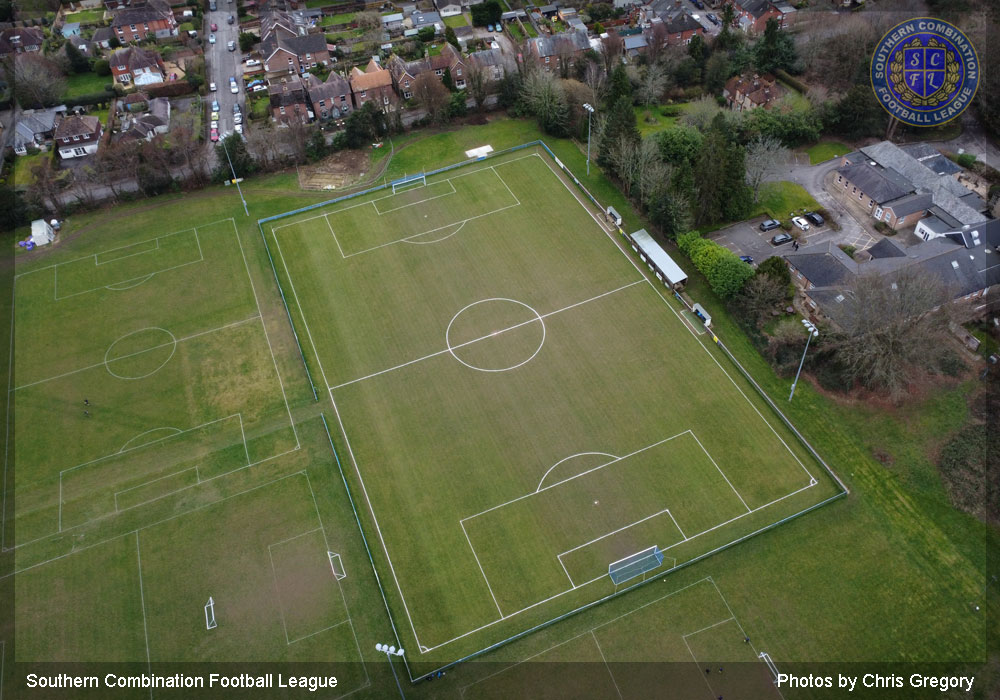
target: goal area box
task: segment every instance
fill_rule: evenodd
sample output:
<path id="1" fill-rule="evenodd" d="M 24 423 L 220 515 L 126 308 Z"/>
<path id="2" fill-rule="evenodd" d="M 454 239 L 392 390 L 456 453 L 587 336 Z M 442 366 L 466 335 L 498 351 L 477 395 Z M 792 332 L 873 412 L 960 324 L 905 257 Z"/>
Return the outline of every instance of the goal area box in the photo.
<path id="1" fill-rule="evenodd" d="M 608 572 L 610 578 L 616 586 L 637 577 L 662 565 L 664 558 L 662 551 L 657 546 L 653 546 L 610 564 Z"/>

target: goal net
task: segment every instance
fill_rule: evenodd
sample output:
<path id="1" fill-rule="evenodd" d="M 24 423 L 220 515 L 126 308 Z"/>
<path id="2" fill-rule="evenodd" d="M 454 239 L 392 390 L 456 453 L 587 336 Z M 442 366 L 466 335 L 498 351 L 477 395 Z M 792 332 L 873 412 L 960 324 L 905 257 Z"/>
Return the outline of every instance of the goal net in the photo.
<path id="1" fill-rule="evenodd" d="M 394 194 L 407 189 L 426 185 L 426 179 L 425 174 L 421 173 L 415 175 L 407 176 L 391 182 L 393 194 Z"/>
<path id="2" fill-rule="evenodd" d="M 664 555 L 656 545 L 646 549 L 610 564 L 608 573 L 611 579 L 616 586 L 621 583 L 630 580 L 658 567 L 663 563 Z"/>
<path id="3" fill-rule="evenodd" d="M 209 630 L 217 627 L 214 611 L 214 601 L 212 597 L 210 597 L 204 609 L 205 615 L 206 629 Z"/>
<path id="4" fill-rule="evenodd" d="M 336 579 L 339 580 L 346 578 L 346 571 L 343 565 L 340 555 L 337 553 L 328 551 L 328 556 L 331 568 Z"/>

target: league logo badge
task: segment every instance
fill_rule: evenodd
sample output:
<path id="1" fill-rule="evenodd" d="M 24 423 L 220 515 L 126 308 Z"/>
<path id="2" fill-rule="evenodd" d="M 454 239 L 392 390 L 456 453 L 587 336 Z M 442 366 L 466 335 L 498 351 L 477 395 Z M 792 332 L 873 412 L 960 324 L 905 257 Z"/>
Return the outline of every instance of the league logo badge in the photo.
<path id="1" fill-rule="evenodd" d="M 971 103 L 979 83 L 979 64 L 975 49 L 966 35 L 950 23 L 931 18 L 913 18 L 893 27 L 877 45 L 871 62 L 871 81 L 876 97 L 883 108 L 900 121 L 913 126 L 928 127 L 940 125 L 959 116 Z"/>

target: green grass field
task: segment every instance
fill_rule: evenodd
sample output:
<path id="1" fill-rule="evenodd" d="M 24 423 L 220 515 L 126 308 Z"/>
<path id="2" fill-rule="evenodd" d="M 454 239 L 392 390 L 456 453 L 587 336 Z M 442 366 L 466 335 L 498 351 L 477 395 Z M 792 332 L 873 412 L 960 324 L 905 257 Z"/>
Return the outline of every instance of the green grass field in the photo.
<path id="1" fill-rule="evenodd" d="M 396 623 L 426 658 L 411 655 L 411 662 L 430 665 L 451 660 L 614 591 L 607 565 L 656 544 L 664 551 L 664 572 L 837 494 L 833 483 L 757 397 L 710 356 L 692 328 L 620 251 L 595 217 L 578 201 L 540 153 L 522 151 L 434 178 L 425 186 L 363 198 L 268 225 L 268 236 L 317 379 L 330 394 L 345 437 L 356 486 L 385 545 L 377 558 L 399 584 L 390 594 L 404 611 Z"/>
<path id="2" fill-rule="evenodd" d="M 445 25 L 449 27 L 456 28 L 468 26 L 468 21 L 463 14 L 449 16 L 444 18 Z"/>
<path id="3" fill-rule="evenodd" d="M 810 164 L 815 165 L 847 154 L 851 149 L 847 146 L 839 142 L 827 141 L 822 141 L 806 149 L 810 159 Z"/>
<path id="4" fill-rule="evenodd" d="M 332 391 L 369 493 L 365 494 L 328 395 L 315 402 L 255 220 L 329 198 L 297 189 L 294 171 L 247 179 L 248 218 L 232 188 L 214 187 L 68 215 L 56 245 L 17 256 L 14 297 L 16 361 L 8 399 L 15 406 L 5 494 L 0 601 L 16 601 L 16 620 L 0 607 L 0 692 L 15 698 L 31 661 L 80 660 L 96 673 L 109 660 L 141 672 L 169 659 L 312 662 L 341 676 L 340 691 L 316 696 L 378 698 L 397 696 L 396 682 L 375 642 L 405 644 L 409 666 L 395 660 L 406 697 L 648 697 L 661 687 L 678 697 L 777 698 L 763 663 L 739 663 L 767 650 L 783 671 L 805 662 L 857 663 L 860 669 L 903 660 L 931 670 L 975 672 L 974 699 L 994 697 L 998 673 L 988 665 L 996 619 L 997 530 L 952 507 L 933 460 L 937 451 L 965 422 L 977 379 L 946 382 L 901 408 L 833 398 L 804 378 L 789 404 L 789 378 L 776 376 L 694 269 L 686 291 L 712 314 L 716 334 L 851 488 L 851 496 L 662 577 L 665 568 L 693 553 L 682 544 L 668 549 L 654 580 L 457 666 L 433 684 L 406 681 L 490 637 L 499 639 L 597 597 L 589 572 L 632 536 L 668 547 L 684 532 L 747 503 L 795 479 L 776 436 L 744 431 L 761 420 L 727 404 L 716 417 L 714 392 L 748 396 L 821 483 L 782 503 L 816 493 L 827 484 L 707 334 L 695 336 L 645 282 L 621 289 L 639 274 L 564 187 L 530 169 L 507 181 L 520 204 L 490 215 L 473 196 L 452 208 L 450 188 L 430 181 L 439 198 L 421 203 L 417 191 L 368 206 L 368 214 L 316 211 L 366 227 L 385 246 L 366 253 L 366 231 L 349 232 L 345 259 L 328 229 L 310 232 L 304 223 L 277 233 L 288 262 L 305 305 L 295 305 L 282 257 L 274 258 L 315 384 L 324 384 L 300 311 L 304 308 L 328 375 L 346 381 L 436 352 L 442 353 Z M 541 137 L 533 122 L 498 118 L 485 125 L 409 135 L 388 166 L 389 179 L 460 161 L 466 149 L 488 143 L 498 149 Z M 579 589 L 427 653 L 417 647 L 366 498 L 371 497 L 406 601 L 445 580 L 441 603 L 414 610 L 422 631 L 458 629 L 475 614 L 498 618 L 483 571 L 505 607 L 575 584 Z M 601 202 L 617 207 L 632 231 L 644 222 L 597 166 L 587 176 L 580 144 L 552 138 L 547 144 Z M 545 340 L 534 358 L 511 372 L 476 372 L 448 354 L 445 338 L 454 335 L 458 358 L 482 368 L 535 352 L 542 322 L 518 303 L 483 302 L 452 316 L 506 284 L 503 294 L 544 314 Z M 401 640 L 394 633 L 320 415 L 329 423 Z M 475 218 L 429 234 L 420 222 L 453 210 Z M 672 480 L 655 478 L 679 459 L 685 497 L 674 503 Z M 802 202 L 799 193 L 782 186 L 765 196 L 784 209 Z M 496 208 L 510 203 L 498 185 L 478 188 Z M 384 217 L 413 242 L 397 242 L 374 224 Z M 211 595 L 219 627 L 206 630 L 203 607 Z M 774 461 L 778 478 L 755 478 L 756 466 Z M 347 578 L 333 577 L 328 552 L 338 553 Z M 778 446 L 764 458 L 739 452 L 760 444 Z M 727 542 L 749 515 L 717 530 Z M 785 698 L 843 697 L 800 689 Z M 631 527 L 590 543 L 623 519 Z M 913 698 L 907 688 L 878 698 Z M 474 169 L 443 173 L 438 183 Z"/>
<path id="5" fill-rule="evenodd" d="M 68 98 L 78 97 L 82 95 L 93 94 L 104 92 L 106 86 L 110 85 L 113 80 L 111 76 L 100 76 L 93 72 L 69 75 L 65 78 L 66 84 L 66 88 L 63 97 Z M 109 100 L 113 94 L 109 93 Z"/>
<path id="6" fill-rule="evenodd" d="M 79 12 L 67 14 L 64 19 L 67 23 L 96 24 L 103 20 L 105 13 L 104 9 L 98 9 L 94 10 L 87 10 Z"/>

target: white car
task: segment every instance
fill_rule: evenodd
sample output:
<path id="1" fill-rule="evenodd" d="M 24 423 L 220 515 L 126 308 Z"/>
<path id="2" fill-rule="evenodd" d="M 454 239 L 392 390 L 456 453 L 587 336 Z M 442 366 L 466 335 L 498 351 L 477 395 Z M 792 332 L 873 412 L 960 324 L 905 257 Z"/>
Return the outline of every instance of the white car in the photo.
<path id="1" fill-rule="evenodd" d="M 216 42 L 216 38 L 214 33 L 209 35 L 209 43 L 211 44 L 215 44 Z"/>
<path id="2" fill-rule="evenodd" d="M 241 114 L 237 112 L 238 113 L 234 113 L 234 123 L 238 125 L 242 123 L 242 116 Z"/>
<path id="3" fill-rule="evenodd" d="M 239 123 L 235 123 L 234 128 L 235 132 L 242 135 L 243 133 L 243 125 Z"/>
<path id="4" fill-rule="evenodd" d="M 245 62 L 247 67 L 257 66 L 261 65 L 261 61 L 256 59 L 249 59 Z"/>
<path id="5" fill-rule="evenodd" d="M 801 217 L 793 217 L 792 222 L 796 227 L 802 231 L 806 231 L 810 229 L 809 225 L 805 219 Z"/>
<path id="6" fill-rule="evenodd" d="M 211 92 L 213 92 L 217 91 L 217 86 L 215 82 L 210 82 L 210 84 L 209 88 Z"/>
<path id="7" fill-rule="evenodd" d="M 254 92 L 258 92 L 267 90 L 267 86 L 263 85 L 257 85 L 252 88 L 253 93 Z"/>
<path id="8" fill-rule="evenodd" d="M 211 121 L 210 128 L 213 129 L 218 129 L 218 121 L 213 121 L 215 120 Z"/>
<path id="9" fill-rule="evenodd" d="M 230 85 L 231 93 L 236 94 L 238 94 L 239 91 L 238 86 L 235 80 L 231 78 Z"/>

